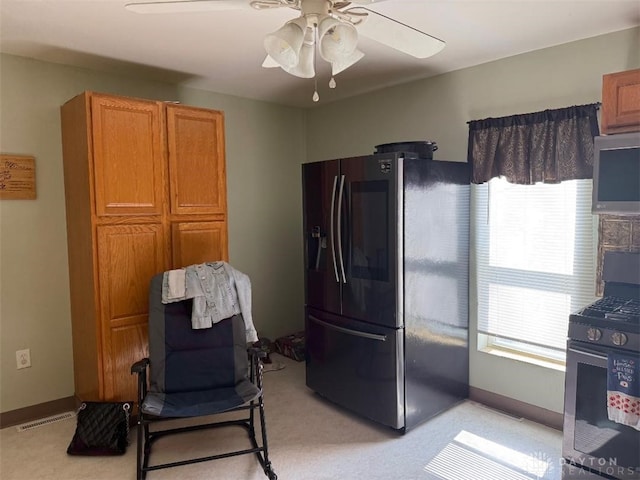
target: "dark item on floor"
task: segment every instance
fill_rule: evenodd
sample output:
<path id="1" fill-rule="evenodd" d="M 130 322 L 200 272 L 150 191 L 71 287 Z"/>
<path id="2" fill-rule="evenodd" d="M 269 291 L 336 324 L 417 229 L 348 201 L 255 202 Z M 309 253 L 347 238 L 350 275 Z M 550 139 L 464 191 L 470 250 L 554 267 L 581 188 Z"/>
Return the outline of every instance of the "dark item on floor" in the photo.
<path id="1" fill-rule="evenodd" d="M 251 347 L 257 348 L 265 352 L 266 356 L 262 360 L 262 364 L 268 364 L 273 363 L 269 355 L 274 352 L 274 346 L 273 342 L 269 339 L 265 337 L 260 337 L 259 340 L 253 343 Z"/>
<path id="2" fill-rule="evenodd" d="M 283 355 L 298 361 L 305 361 L 305 331 L 301 331 L 296 333 L 278 338 L 275 342 L 277 352 Z"/>
<path id="3" fill-rule="evenodd" d="M 133 403 L 129 402 L 83 402 L 77 414 L 77 423 L 76 430 L 67 450 L 68 455 L 99 456 L 121 455 L 125 453 L 128 444 L 129 424 L 130 413 Z"/>
<path id="4" fill-rule="evenodd" d="M 259 465 L 270 480 L 278 479 L 269 461 L 262 386 L 263 370 L 262 359 L 267 355 L 261 348 L 247 347 L 246 330 L 242 313 L 213 324 L 211 328 L 193 329 L 191 323 L 193 304 L 191 299 L 166 304 L 162 304 L 162 291 L 163 273 L 152 278 L 149 295 L 149 357 L 136 362 L 130 370 L 138 376 L 137 479 L 143 480 L 149 471 L 246 454 L 256 454 Z M 163 436 L 207 429 L 218 429 L 218 435 L 235 434 L 230 426 L 243 428 L 248 435 L 247 448 L 220 453 L 213 451 L 208 455 L 165 463 L 152 462 L 154 455 L 164 444 L 154 442 Z M 201 421 L 170 427 L 158 427 L 166 419 L 197 419 Z M 243 411 L 245 415 L 237 415 L 234 420 L 222 419 L 215 414 Z"/>

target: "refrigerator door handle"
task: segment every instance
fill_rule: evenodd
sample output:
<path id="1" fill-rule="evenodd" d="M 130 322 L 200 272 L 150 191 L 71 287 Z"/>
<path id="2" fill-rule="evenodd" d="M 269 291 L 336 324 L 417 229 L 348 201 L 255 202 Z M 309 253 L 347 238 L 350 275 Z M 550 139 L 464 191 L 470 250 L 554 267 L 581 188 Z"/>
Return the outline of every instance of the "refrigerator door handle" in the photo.
<path id="1" fill-rule="evenodd" d="M 344 188 L 345 175 L 341 175 L 341 179 L 338 200 L 338 217 L 337 228 L 338 248 L 338 252 L 343 283 L 346 284 L 346 280 L 343 257 L 341 224 L 342 226 L 342 202 L 343 198 Z"/>
<path id="2" fill-rule="evenodd" d="M 319 324 L 325 327 L 351 335 L 384 342 L 388 338 L 384 335 L 376 334 L 354 330 L 343 327 L 338 326 L 321 320 L 313 316 L 314 315 L 309 315 L 309 319 L 314 322 Z"/>
<path id="3" fill-rule="evenodd" d="M 330 237 L 331 251 L 336 282 L 339 283 L 339 278 L 337 266 L 335 250 L 334 233 L 334 222 L 335 200 L 338 176 L 334 176 L 332 195 L 331 198 L 330 229 Z"/>

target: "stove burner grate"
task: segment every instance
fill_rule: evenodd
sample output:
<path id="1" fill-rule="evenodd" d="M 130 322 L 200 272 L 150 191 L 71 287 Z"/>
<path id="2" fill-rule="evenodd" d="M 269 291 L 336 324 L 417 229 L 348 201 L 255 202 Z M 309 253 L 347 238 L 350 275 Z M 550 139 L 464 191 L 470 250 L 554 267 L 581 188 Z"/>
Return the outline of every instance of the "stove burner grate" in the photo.
<path id="1" fill-rule="evenodd" d="M 638 300 L 612 296 L 607 296 L 597 301 L 580 311 L 579 315 L 598 318 L 604 318 L 617 321 L 632 321 L 640 318 L 640 301 Z"/>

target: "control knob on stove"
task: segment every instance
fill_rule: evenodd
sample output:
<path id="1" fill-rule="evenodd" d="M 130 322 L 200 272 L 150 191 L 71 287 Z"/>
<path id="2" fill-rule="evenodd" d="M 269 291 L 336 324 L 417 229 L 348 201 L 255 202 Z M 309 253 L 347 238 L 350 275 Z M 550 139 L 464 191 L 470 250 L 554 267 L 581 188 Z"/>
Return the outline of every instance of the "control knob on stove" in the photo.
<path id="1" fill-rule="evenodd" d="M 602 333 L 600 329 L 592 327 L 591 327 L 587 329 L 587 338 L 591 341 L 597 341 L 601 339 Z"/>
<path id="2" fill-rule="evenodd" d="M 619 332 L 615 332 L 611 334 L 611 339 L 614 345 L 618 346 L 622 346 L 626 344 L 628 340 L 628 338 L 626 334 Z"/>

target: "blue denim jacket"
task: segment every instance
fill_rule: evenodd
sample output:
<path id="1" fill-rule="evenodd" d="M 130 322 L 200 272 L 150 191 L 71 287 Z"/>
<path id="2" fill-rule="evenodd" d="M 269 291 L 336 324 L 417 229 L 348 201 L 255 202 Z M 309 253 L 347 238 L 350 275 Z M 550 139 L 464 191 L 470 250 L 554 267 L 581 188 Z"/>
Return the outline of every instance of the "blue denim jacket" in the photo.
<path id="1" fill-rule="evenodd" d="M 244 319 L 248 343 L 258 341 L 257 333 L 253 324 L 251 308 L 251 285 L 249 277 L 245 274 L 235 269 L 225 262 L 220 261 L 192 265 L 182 269 L 165 272 L 163 279 L 162 302 L 169 303 L 193 298 L 192 321 L 192 328 L 196 329 L 205 328 L 210 328 L 213 324 L 237 314 L 242 314 Z"/>

